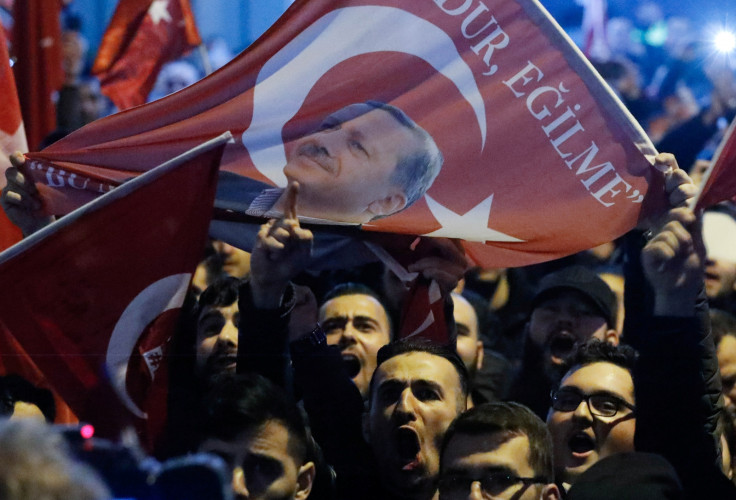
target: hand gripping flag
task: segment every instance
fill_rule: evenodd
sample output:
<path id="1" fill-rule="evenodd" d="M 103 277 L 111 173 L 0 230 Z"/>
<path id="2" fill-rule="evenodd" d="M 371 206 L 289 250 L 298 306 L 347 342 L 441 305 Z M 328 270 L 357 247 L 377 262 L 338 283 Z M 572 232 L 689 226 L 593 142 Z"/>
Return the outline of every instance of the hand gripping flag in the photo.
<path id="1" fill-rule="evenodd" d="M 9 56 L 4 31 L 0 29 L 0 98 L 3 102 L 0 106 L 0 190 L 6 185 L 5 170 L 10 166 L 9 155 L 17 151 L 27 151 L 27 146 L 24 128 L 13 74 L 9 64 Z M 21 240 L 21 231 L 9 221 L 4 211 L 0 210 L 0 251 Z"/>
<path id="2" fill-rule="evenodd" d="M 149 447 L 159 434 L 165 419 L 167 376 L 166 356 L 177 311 L 181 305 L 193 272 L 203 253 L 215 190 L 217 170 L 224 145 L 230 136 L 225 135 L 200 146 L 131 181 L 63 218 L 0 254 L 0 282 L 7 284 L 0 292 L 0 333 L 13 336 L 79 418 L 112 436 L 124 421 L 131 421 L 144 429 Z"/>
<path id="3" fill-rule="evenodd" d="M 634 226 L 641 217 L 665 204 L 661 183 L 648 158 L 656 153 L 649 139 L 537 0 L 297 0 L 270 30 L 228 65 L 192 86 L 166 98 L 92 123 L 39 153 L 29 154 L 32 171 L 49 213 L 64 213 L 131 176 L 149 169 L 171 155 L 178 154 L 212 133 L 231 129 L 237 140 L 224 153 L 215 208 L 230 214 L 270 215 L 279 212 L 283 187 L 289 178 L 300 181 L 299 216 L 357 224 L 364 230 L 461 238 L 469 257 L 483 266 L 518 266 L 560 257 L 612 240 Z M 236 222 L 214 222 L 212 234 L 238 245 L 243 232 Z"/>
<path id="4" fill-rule="evenodd" d="M 201 44 L 201 40 L 197 30 L 189 0 L 120 0 L 102 41 L 92 70 L 100 79 L 102 92 L 112 100 L 118 108 L 122 110 L 145 103 L 161 68 L 166 62 L 176 59 L 191 48 Z"/>
<path id="5" fill-rule="evenodd" d="M 56 113 L 54 101 L 54 95 L 62 86 L 64 79 L 61 54 L 61 33 L 60 16 L 62 5 L 62 0 L 26 0 L 13 3 L 14 22 L 13 27 L 13 53 L 16 59 L 14 71 L 26 128 L 28 143 L 31 148 L 37 148 L 44 138 L 56 128 Z"/>

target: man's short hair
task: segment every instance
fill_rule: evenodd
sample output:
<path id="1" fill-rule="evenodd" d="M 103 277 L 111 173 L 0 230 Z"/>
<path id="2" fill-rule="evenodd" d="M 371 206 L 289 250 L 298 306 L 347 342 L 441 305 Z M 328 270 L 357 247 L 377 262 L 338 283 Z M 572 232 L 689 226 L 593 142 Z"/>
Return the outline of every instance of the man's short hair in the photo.
<path id="1" fill-rule="evenodd" d="M 724 336 L 728 335 L 736 337 L 736 317 L 725 311 L 719 309 L 711 308 L 709 311 L 711 326 L 714 342 L 716 346 L 721 342 Z"/>
<path id="2" fill-rule="evenodd" d="M 441 456 L 443 456 L 451 439 L 457 434 L 476 436 L 477 435 L 502 433 L 510 438 L 518 435 L 526 435 L 529 441 L 529 463 L 534 471 L 534 475 L 543 478 L 549 483 L 554 482 L 553 449 L 551 436 L 544 422 L 528 408 L 521 404 L 513 402 L 492 402 L 477 406 L 463 413 L 455 419 L 446 432 L 441 449 Z"/>
<path id="3" fill-rule="evenodd" d="M 355 118 L 375 109 L 380 109 L 386 111 L 403 126 L 409 129 L 422 144 L 420 148 L 400 158 L 390 179 L 392 184 L 401 188 L 406 198 L 405 208 L 409 207 L 426 193 L 433 183 L 440 171 L 444 160 L 442 154 L 431 135 L 410 118 L 407 114 L 398 107 L 378 101 L 370 100 L 363 103 L 358 103 L 349 105 L 328 116 L 322 123 L 320 129 L 334 126 Z"/>
<path id="4" fill-rule="evenodd" d="M 369 394 L 372 396 L 373 392 L 376 375 L 381 364 L 390 359 L 397 356 L 414 352 L 422 352 L 441 357 L 449 361 L 453 366 L 458 374 L 462 397 L 467 398 L 469 387 L 469 374 L 462 360 L 455 350 L 426 341 L 397 340 L 385 345 L 378 350 L 377 357 L 377 364 L 370 383 Z M 373 398 L 369 397 L 369 402 Z"/>
<path id="5" fill-rule="evenodd" d="M 570 363 L 570 370 L 583 366 L 598 362 L 607 362 L 618 366 L 632 372 L 638 355 L 633 347 L 624 344 L 620 345 L 614 345 L 607 342 L 596 339 L 590 339 L 579 345 Z"/>
<path id="6" fill-rule="evenodd" d="M 236 374 L 227 373 L 220 376 L 203 399 L 200 411 L 200 442 L 210 438 L 225 440 L 233 440 L 240 434 L 254 429 L 258 429 L 270 421 L 278 421 L 289 431 L 289 448 L 295 459 L 303 463 L 311 453 L 311 445 L 303 419 L 296 405 L 282 390 L 267 379 L 257 374 Z"/>
<path id="7" fill-rule="evenodd" d="M 385 298 L 372 288 L 364 284 L 355 282 L 345 282 L 337 285 L 328 291 L 325 295 L 320 306 L 321 307 L 329 301 L 339 297 L 353 295 L 365 295 L 373 298 L 381 305 L 387 317 L 390 330 L 389 337 L 391 338 L 393 330 L 393 324 L 389 310 Z"/>
<path id="8" fill-rule="evenodd" d="M 200 310 L 206 306 L 215 307 L 223 307 L 231 305 L 238 300 L 239 294 L 239 288 L 242 282 L 241 279 L 229 276 L 225 276 L 218 279 L 206 288 L 199 298 L 199 306 Z"/>
<path id="9" fill-rule="evenodd" d="M 439 173 L 443 163 L 444 159 L 432 136 L 416 123 L 399 108 L 382 102 L 370 100 L 366 103 L 377 109 L 381 109 L 392 115 L 398 122 L 412 131 L 422 144 L 421 148 L 399 159 L 398 163 L 391 177 L 391 182 L 395 185 L 401 187 L 407 199 L 405 207 L 409 207 L 426 193 Z"/>
<path id="10" fill-rule="evenodd" d="M 24 402 L 36 405 L 42 413 L 47 422 L 53 423 L 56 415 L 56 406 L 52 392 L 50 390 L 34 386 L 31 382 L 19 375 L 15 374 L 11 374 L 4 376 L 0 376 L 0 396 L 2 396 L 2 401 L 0 401 L 0 416 L 12 416 L 15 402 Z"/>

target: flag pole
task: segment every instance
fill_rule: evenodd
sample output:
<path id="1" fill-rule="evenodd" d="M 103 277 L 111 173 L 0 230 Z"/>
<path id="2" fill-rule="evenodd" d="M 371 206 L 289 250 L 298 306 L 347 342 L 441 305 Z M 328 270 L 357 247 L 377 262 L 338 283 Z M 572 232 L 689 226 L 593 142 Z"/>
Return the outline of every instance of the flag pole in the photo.
<path id="1" fill-rule="evenodd" d="M 200 56 L 202 60 L 203 67 L 205 72 L 205 76 L 210 75 L 213 71 L 211 63 L 207 49 L 204 43 L 202 43 L 197 47 Z"/>

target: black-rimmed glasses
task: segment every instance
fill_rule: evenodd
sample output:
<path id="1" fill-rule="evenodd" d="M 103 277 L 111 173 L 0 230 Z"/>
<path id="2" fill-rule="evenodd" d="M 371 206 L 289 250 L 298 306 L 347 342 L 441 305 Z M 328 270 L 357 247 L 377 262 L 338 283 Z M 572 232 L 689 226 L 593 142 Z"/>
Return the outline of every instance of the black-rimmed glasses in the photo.
<path id="1" fill-rule="evenodd" d="M 552 408 L 557 411 L 566 412 L 571 412 L 576 410 L 582 401 L 586 401 L 591 414 L 598 416 L 609 417 L 613 417 L 623 408 L 627 408 L 635 413 L 635 406 L 616 396 L 605 392 L 598 392 L 590 394 L 583 394 L 581 391 L 569 388 L 562 388 L 551 393 L 552 404 Z"/>
<path id="2" fill-rule="evenodd" d="M 440 500 L 452 500 L 458 498 L 466 498 L 471 489 L 472 485 L 476 481 L 480 483 L 481 490 L 487 495 L 497 495 L 515 484 L 522 483 L 525 487 L 534 484 L 546 484 L 548 481 L 540 477 L 520 477 L 513 474 L 501 472 L 490 473 L 480 478 L 450 475 L 440 478 L 439 485 Z"/>

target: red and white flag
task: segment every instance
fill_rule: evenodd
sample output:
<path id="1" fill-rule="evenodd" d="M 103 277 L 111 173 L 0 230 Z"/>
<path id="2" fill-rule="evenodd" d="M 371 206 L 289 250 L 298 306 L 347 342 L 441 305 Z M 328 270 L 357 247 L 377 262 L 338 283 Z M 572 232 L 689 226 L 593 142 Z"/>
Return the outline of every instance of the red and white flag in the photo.
<path id="1" fill-rule="evenodd" d="M 706 208 L 714 205 L 722 201 L 731 200 L 736 201 L 736 119 L 734 119 L 720 143 L 709 167 L 703 176 L 698 197 L 696 201 L 697 208 Z"/>
<path id="2" fill-rule="evenodd" d="M 44 138 L 56 128 L 56 114 L 54 95 L 62 86 L 64 79 L 61 54 L 61 33 L 60 16 L 63 0 L 24 0 L 13 3 L 14 20 L 12 53 L 17 61 L 13 68 L 19 93 L 21 108 L 25 124 L 28 143 L 31 148 L 38 148 Z"/>
<path id="3" fill-rule="evenodd" d="M 145 103 L 148 95 L 153 87 L 160 69 L 166 62 L 176 59 L 193 47 L 202 44 L 197 30 L 189 0 L 120 0 L 106 32 L 103 37 L 92 71 L 101 80 L 101 90 L 122 110 Z"/>
<path id="4" fill-rule="evenodd" d="M 0 254 L 0 282 L 7 284 L 0 291 L 0 339 L 11 335 L 28 354 L 53 387 L 81 420 L 89 421 L 109 435 L 114 435 L 124 420 L 135 423 L 144 429 L 149 446 L 159 434 L 166 416 L 167 367 L 165 362 L 174 323 L 194 270 L 203 253 L 216 185 L 218 167 L 225 142 L 231 137 L 226 134 L 168 162 L 70 214 Z M 10 353 L 1 351 L 0 360 Z"/>
<path id="5" fill-rule="evenodd" d="M 17 151 L 28 151 L 15 81 L 9 62 L 9 57 L 6 39 L 2 30 L 0 30 L 0 98 L 2 102 L 0 106 L 0 190 L 6 185 L 5 170 L 10 166 L 9 155 Z M 22 237 L 21 231 L 9 221 L 4 211 L 0 210 L 0 251 L 19 241 Z"/>
<path id="6" fill-rule="evenodd" d="M 650 168 L 655 151 L 649 139 L 580 52 L 536 0 L 406 0 L 398 3 L 381 0 L 297 0 L 269 30 L 231 63 L 201 81 L 167 98 L 96 121 L 44 150 L 30 155 L 32 171 L 49 213 L 64 213 L 132 175 L 145 171 L 171 155 L 182 152 L 214 132 L 231 130 L 237 140 L 225 150 L 216 208 L 245 214 L 278 212 L 281 190 L 290 178 L 300 181 L 299 215 L 355 223 L 342 214 L 360 202 L 371 219 L 358 221 L 364 230 L 461 238 L 468 255 L 483 266 L 517 266 L 557 258 L 609 241 L 628 231 L 646 213 L 665 204 L 660 177 Z M 334 147 L 358 159 L 350 164 L 370 164 L 379 157 L 411 167 L 417 158 L 433 157 L 429 143 L 433 141 L 445 159 L 437 176 L 406 174 L 395 168 L 389 182 L 379 176 L 387 173 L 370 167 L 345 169 L 330 159 L 314 159 Z M 388 116 L 378 112 L 336 128 L 335 123 L 369 105 L 348 105 L 378 100 L 399 109 L 427 133 L 417 154 L 405 154 L 409 147 L 403 118 L 387 124 Z M 241 230 L 235 224 L 215 222 L 213 235 L 237 244 Z M 411 193 L 401 183 L 407 179 L 425 183 Z M 327 148 L 325 143 L 333 132 L 344 140 Z M 307 213 L 306 207 L 320 205 L 329 214 Z M 380 137 L 378 150 L 369 145 L 372 132 Z M 365 200 L 380 188 L 387 192 L 372 200 Z M 403 187 L 390 193 L 386 185 Z"/>

